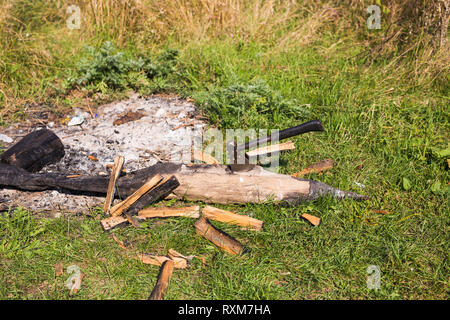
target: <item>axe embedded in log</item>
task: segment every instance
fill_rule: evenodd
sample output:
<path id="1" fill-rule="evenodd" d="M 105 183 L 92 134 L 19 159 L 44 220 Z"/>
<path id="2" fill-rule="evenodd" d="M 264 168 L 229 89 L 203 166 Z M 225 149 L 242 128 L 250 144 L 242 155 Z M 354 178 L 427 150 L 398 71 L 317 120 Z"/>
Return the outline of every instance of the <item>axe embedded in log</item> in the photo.
<path id="1" fill-rule="evenodd" d="M 233 154 L 233 163 L 229 165 L 230 170 L 234 172 L 239 171 L 248 171 L 252 169 L 254 165 L 248 163 L 249 160 L 246 154 L 245 157 L 245 164 L 238 164 L 238 152 L 244 151 L 265 143 L 272 141 L 272 136 L 270 135 L 257 139 L 253 140 L 243 144 L 237 145 L 235 141 L 231 141 L 227 143 L 227 150 Z M 316 131 L 324 131 L 324 128 L 322 124 L 319 120 L 313 120 L 308 122 L 289 128 L 282 130 L 278 132 L 278 139 L 279 141 L 295 136 L 309 132 Z"/>

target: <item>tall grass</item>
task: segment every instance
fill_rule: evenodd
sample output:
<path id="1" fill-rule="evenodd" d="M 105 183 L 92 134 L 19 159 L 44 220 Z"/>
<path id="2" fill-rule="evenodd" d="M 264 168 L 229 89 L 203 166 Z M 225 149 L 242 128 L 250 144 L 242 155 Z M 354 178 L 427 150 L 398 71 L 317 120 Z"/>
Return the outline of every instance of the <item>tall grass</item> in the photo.
<path id="1" fill-rule="evenodd" d="M 121 1 L 111 0 L 2 0 L 0 6 L 0 114 L 13 110 L 25 101 L 48 96 L 42 81 L 51 83 L 62 76 L 62 70 L 73 67 L 73 57 L 82 52 L 82 45 L 98 45 L 105 40 L 110 40 L 120 46 L 128 46 L 144 52 L 159 45 L 169 42 L 182 46 L 190 43 L 221 39 L 230 43 L 254 41 L 269 46 L 275 55 L 286 51 L 298 51 L 318 43 L 317 50 L 327 50 L 319 45 L 322 39 L 334 37 L 335 44 L 348 38 L 356 46 L 365 46 L 367 64 L 388 59 L 390 63 L 378 71 L 389 77 L 393 75 L 392 70 L 398 71 L 397 77 L 407 76 L 413 86 L 432 86 L 436 83 L 442 87 L 447 88 L 450 53 L 447 32 L 449 13 L 449 1 L 435 0 L 377 0 L 383 10 L 382 30 L 370 32 L 366 27 L 366 7 L 373 2 L 360 0 L 199 0 L 125 0 Z M 81 30 L 71 30 L 66 27 L 67 7 L 74 4 L 81 8 Z"/>

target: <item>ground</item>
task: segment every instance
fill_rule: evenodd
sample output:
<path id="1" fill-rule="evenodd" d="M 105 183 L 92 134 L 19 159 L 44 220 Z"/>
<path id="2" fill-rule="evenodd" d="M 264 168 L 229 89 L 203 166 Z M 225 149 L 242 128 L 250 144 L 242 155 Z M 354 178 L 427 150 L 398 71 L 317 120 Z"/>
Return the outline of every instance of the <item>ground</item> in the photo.
<path id="1" fill-rule="evenodd" d="M 206 1 L 207 5 L 176 5 L 177 1 L 167 1 L 164 8 L 154 2 L 129 14 L 135 2 L 119 8 L 105 0 L 95 2 L 103 11 L 94 15 L 88 7 L 81 7 L 84 14 L 81 29 L 67 30 L 65 6 L 42 1 L 6 1 L 0 17 L 1 46 L 0 61 L 0 130 L 25 121 L 58 121 L 73 116 L 75 108 L 95 112 L 100 105 L 138 93 L 144 97 L 156 93 L 175 94 L 196 104 L 210 124 L 222 128 L 286 128 L 311 119 L 321 119 L 326 131 L 293 138 L 296 149 L 281 156 L 279 172 L 289 174 L 296 172 L 315 162 L 329 158 L 335 160 L 334 168 L 324 173 L 307 176 L 339 188 L 369 195 L 370 199 L 362 202 L 324 198 L 294 207 L 282 207 L 275 204 L 217 206 L 264 220 L 264 230 L 257 232 L 219 223 L 214 224 L 235 237 L 251 250 L 243 256 L 230 256 L 196 235 L 191 219 L 169 219 L 144 222 L 142 228 L 122 228 L 111 231 L 119 239 L 133 244 L 131 251 L 125 251 L 100 227 L 101 209 L 50 218 L 20 208 L 4 213 L 0 219 L 0 299 L 146 299 L 153 288 L 159 268 L 140 263 L 132 253 L 143 252 L 165 255 L 170 247 L 185 255 L 196 255 L 206 260 L 194 259 L 189 269 L 175 270 L 165 299 L 448 299 L 450 275 L 448 262 L 449 242 L 449 61 L 447 36 L 435 39 L 439 25 L 433 22 L 430 28 L 393 24 L 389 26 L 388 21 L 423 21 L 396 1 L 382 1 L 382 30 L 368 30 L 366 24 L 366 3 L 353 6 L 353 1 L 301 1 L 278 4 L 253 0 L 231 6 L 220 6 L 217 1 Z M 56 275 L 55 265 L 62 262 L 64 273 L 70 265 L 78 265 L 84 275 L 80 290 L 71 297 L 65 283 L 70 274 Z M 367 286 L 369 266 L 377 266 L 381 274 L 379 291 Z M 315 228 L 299 217 L 305 212 L 322 218 L 322 224 Z M 123 10 L 123 19 L 111 19 L 108 10 Z M 170 200 L 157 205 L 175 206 L 192 204 Z M 405 19 L 394 19 L 403 14 L 412 14 Z M 92 46 L 91 51 L 84 51 L 83 44 Z"/>

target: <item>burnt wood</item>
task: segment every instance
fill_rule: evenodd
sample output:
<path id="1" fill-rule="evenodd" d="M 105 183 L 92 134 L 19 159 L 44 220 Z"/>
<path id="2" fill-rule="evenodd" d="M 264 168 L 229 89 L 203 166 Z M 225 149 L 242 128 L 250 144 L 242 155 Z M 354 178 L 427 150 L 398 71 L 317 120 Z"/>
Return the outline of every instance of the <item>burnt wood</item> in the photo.
<path id="1" fill-rule="evenodd" d="M 58 162 L 65 155 L 64 146 L 58 136 L 48 129 L 41 129 L 28 134 L 17 143 L 3 153 L 0 158 L 0 162 L 12 165 L 30 172 L 38 172 L 46 165 Z"/>
<path id="2" fill-rule="evenodd" d="M 132 215 L 136 215 L 140 211 L 146 206 L 155 202 L 157 202 L 165 198 L 177 188 L 180 184 L 175 176 L 171 176 L 171 177 L 164 181 L 163 181 L 145 194 L 135 202 L 132 205 L 127 211 L 126 209 L 126 214 Z"/>

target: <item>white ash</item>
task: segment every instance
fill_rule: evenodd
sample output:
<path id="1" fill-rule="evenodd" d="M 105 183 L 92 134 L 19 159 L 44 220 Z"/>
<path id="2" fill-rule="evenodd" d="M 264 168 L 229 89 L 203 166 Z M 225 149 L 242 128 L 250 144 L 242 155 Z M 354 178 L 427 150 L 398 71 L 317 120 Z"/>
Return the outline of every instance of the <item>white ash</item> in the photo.
<path id="1" fill-rule="evenodd" d="M 79 112 L 85 119 L 84 123 L 80 126 L 52 128 L 62 141 L 66 149 L 66 154 L 62 160 L 56 164 L 48 166 L 41 171 L 46 172 L 58 172 L 72 174 L 98 174 L 106 171 L 106 165 L 113 163 L 116 155 L 122 155 L 125 159 L 125 167 L 127 171 L 132 171 L 153 165 L 159 161 L 190 162 L 187 157 L 191 152 L 191 138 L 193 128 L 201 131 L 207 124 L 196 119 L 197 112 L 193 104 L 177 98 L 169 98 L 153 97 L 146 99 L 135 98 L 107 105 L 97 111 L 99 116 L 95 119 L 88 113 Z M 112 123 L 120 115 L 129 111 L 143 113 L 144 115 L 141 119 L 116 126 Z M 89 159 L 89 155 L 93 156 L 99 160 L 96 162 Z M 190 126 L 179 127 L 187 124 L 194 124 Z"/>
<path id="2" fill-rule="evenodd" d="M 42 169 L 40 173 L 51 172 L 65 174 L 105 175 L 110 173 L 105 165 L 113 163 L 116 155 L 122 155 L 125 159 L 124 169 L 129 172 L 153 165 L 159 161 L 190 162 L 192 129 L 201 132 L 207 124 L 196 118 L 198 112 L 193 104 L 175 97 L 171 98 L 154 96 L 145 99 L 135 96 L 127 100 L 105 105 L 97 110 L 98 117 L 94 119 L 91 114 L 80 110 L 75 111 L 75 115 L 82 115 L 85 120 L 81 126 L 72 126 L 53 124 L 51 129 L 61 140 L 65 147 L 65 155 L 58 163 L 49 165 Z M 25 192 L 7 189 L 0 189 L 0 207 L 21 205 L 33 211 L 70 212 L 80 212 L 90 207 L 103 204 L 104 198 L 69 194 L 51 190 L 40 192 Z M 116 126 L 112 123 L 122 114 L 129 111 L 144 113 L 143 118 Z M 16 130 L 16 143 L 24 134 L 23 130 Z M 6 132 L 14 134 L 14 128 L 7 128 Z M 28 133 L 40 128 L 32 128 L 24 133 Z M 94 156 L 98 161 L 91 160 L 88 156 Z"/>

